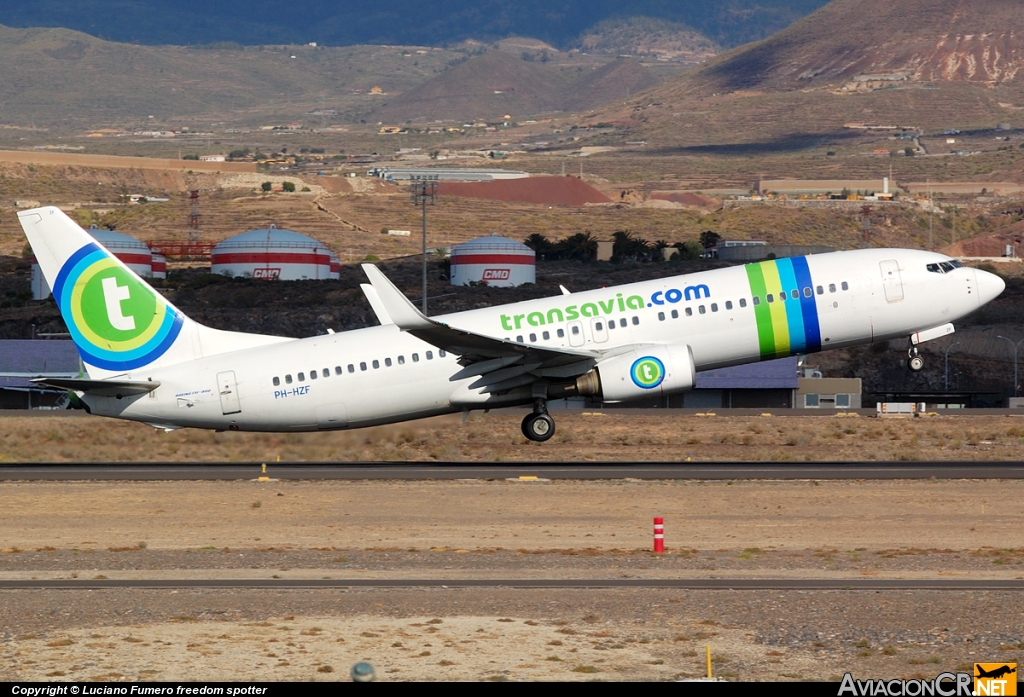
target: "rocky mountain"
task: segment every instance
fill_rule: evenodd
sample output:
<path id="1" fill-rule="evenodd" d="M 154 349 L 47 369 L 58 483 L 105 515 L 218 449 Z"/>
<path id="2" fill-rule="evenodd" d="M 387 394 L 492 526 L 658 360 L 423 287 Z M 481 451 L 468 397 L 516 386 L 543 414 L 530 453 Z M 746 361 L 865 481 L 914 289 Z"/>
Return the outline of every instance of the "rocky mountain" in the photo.
<path id="1" fill-rule="evenodd" d="M 995 87 L 1009 84 L 1024 85 L 1024 7 L 1019 0 L 905 0 L 895 3 L 888 0 L 835 0 L 766 40 L 734 50 L 707 65 L 700 75 L 708 88 L 719 90 L 764 89 L 804 89 L 824 86 L 857 90 L 871 82 L 873 88 L 911 83 L 960 81 Z"/>

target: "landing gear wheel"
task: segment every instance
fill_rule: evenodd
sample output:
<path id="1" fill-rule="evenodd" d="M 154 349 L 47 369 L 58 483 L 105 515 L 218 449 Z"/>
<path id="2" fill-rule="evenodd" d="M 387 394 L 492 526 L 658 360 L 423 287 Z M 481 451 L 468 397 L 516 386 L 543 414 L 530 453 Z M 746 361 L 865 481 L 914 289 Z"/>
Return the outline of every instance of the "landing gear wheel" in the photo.
<path id="1" fill-rule="evenodd" d="M 522 431 L 524 436 L 530 440 L 537 442 L 543 442 L 548 440 L 554 435 L 555 429 L 555 424 L 553 419 L 546 413 L 531 413 L 525 417 L 522 423 Z"/>
<path id="2" fill-rule="evenodd" d="M 924 360 L 920 357 L 918 348 L 916 346 L 912 346 L 908 351 L 908 359 L 907 364 L 909 369 L 913 372 L 920 372 L 924 367 Z"/>

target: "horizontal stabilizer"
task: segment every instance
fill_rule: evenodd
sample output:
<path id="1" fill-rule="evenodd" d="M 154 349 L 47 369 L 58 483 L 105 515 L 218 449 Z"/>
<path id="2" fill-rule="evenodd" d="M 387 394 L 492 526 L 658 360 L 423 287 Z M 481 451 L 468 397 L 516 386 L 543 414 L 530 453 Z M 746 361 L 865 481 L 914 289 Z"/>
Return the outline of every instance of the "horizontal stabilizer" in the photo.
<path id="1" fill-rule="evenodd" d="M 161 384 L 157 381 L 93 380 L 89 379 L 67 378 L 34 378 L 32 382 L 52 387 L 80 392 L 93 396 L 112 397 L 121 397 L 145 394 L 154 390 Z"/>

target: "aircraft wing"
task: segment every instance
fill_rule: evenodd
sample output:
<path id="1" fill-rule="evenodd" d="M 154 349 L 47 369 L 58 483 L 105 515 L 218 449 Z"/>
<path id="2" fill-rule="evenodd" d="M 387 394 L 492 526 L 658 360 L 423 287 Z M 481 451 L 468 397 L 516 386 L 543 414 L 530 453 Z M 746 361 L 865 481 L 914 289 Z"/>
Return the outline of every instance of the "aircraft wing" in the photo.
<path id="1" fill-rule="evenodd" d="M 118 397 L 138 395 L 148 393 L 159 387 L 160 383 L 156 381 L 97 380 L 74 378 L 57 378 L 42 377 L 32 379 L 31 382 L 61 389 L 70 390 L 96 396 Z"/>
<path id="2" fill-rule="evenodd" d="M 460 357 L 460 363 L 467 367 L 458 374 L 461 378 L 479 374 L 491 379 L 493 384 L 504 384 L 513 379 L 521 384 L 527 372 L 535 378 L 552 377 L 568 378 L 586 373 L 603 354 L 590 351 L 570 351 L 507 341 L 475 333 L 432 320 L 423 315 L 376 266 L 365 264 L 361 267 L 367 275 L 387 315 L 398 328 L 426 342 Z"/>

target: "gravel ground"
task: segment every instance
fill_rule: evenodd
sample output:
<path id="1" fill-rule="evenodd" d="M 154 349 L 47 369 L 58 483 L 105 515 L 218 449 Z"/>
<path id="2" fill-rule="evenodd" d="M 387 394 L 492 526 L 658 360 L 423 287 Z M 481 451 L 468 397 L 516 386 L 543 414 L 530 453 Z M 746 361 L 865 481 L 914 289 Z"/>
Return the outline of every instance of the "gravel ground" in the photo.
<path id="1" fill-rule="evenodd" d="M 457 482 L 9 482 L 0 484 L 0 578 L 596 578 L 652 577 L 1017 578 L 1024 576 L 1024 555 L 1019 532 L 1024 481 L 828 481 L 647 482 L 623 481 L 524 483 L 476 480 Z M 385 680 L 665 680 L 703 675 L 705 647 L 711 646 L 717 676 L 745 680 L 837 679 L 848 670 L 858 677 L 930 677 L 980 661 L 1016 661 L 1024 648 L 1024 595 L 991 591 L 767 591 L 437 589 L 0 591 L 0 680 L 337 680 L 354 661 L 371 659 Z M 651 518 L 666 516 L 668 554 L 650 554 Z"/>
<path id="2" fill-rule="evenodd" d="M 8 591 L 0 608 L 2 680 L 90 679 L 95 680 L 314 680 L 342 678 L 354 661 L 371 660 L 386 680 L 479 679 L 565 679 L 662 680 L 703 675 L 705 646 L 711 646 L 716 674 L 731 680 L 837 680 L 847 670 L 861 677 L 935 676 L 943 670 L 964 669 L 975 661 L 1014 661 L 1021 657 L 1024 598 L 1019 593 L 907 591 L 889 592 L 821 591 L 815 592 L 435 589 L 429 590 L 289 591 Z"/>

